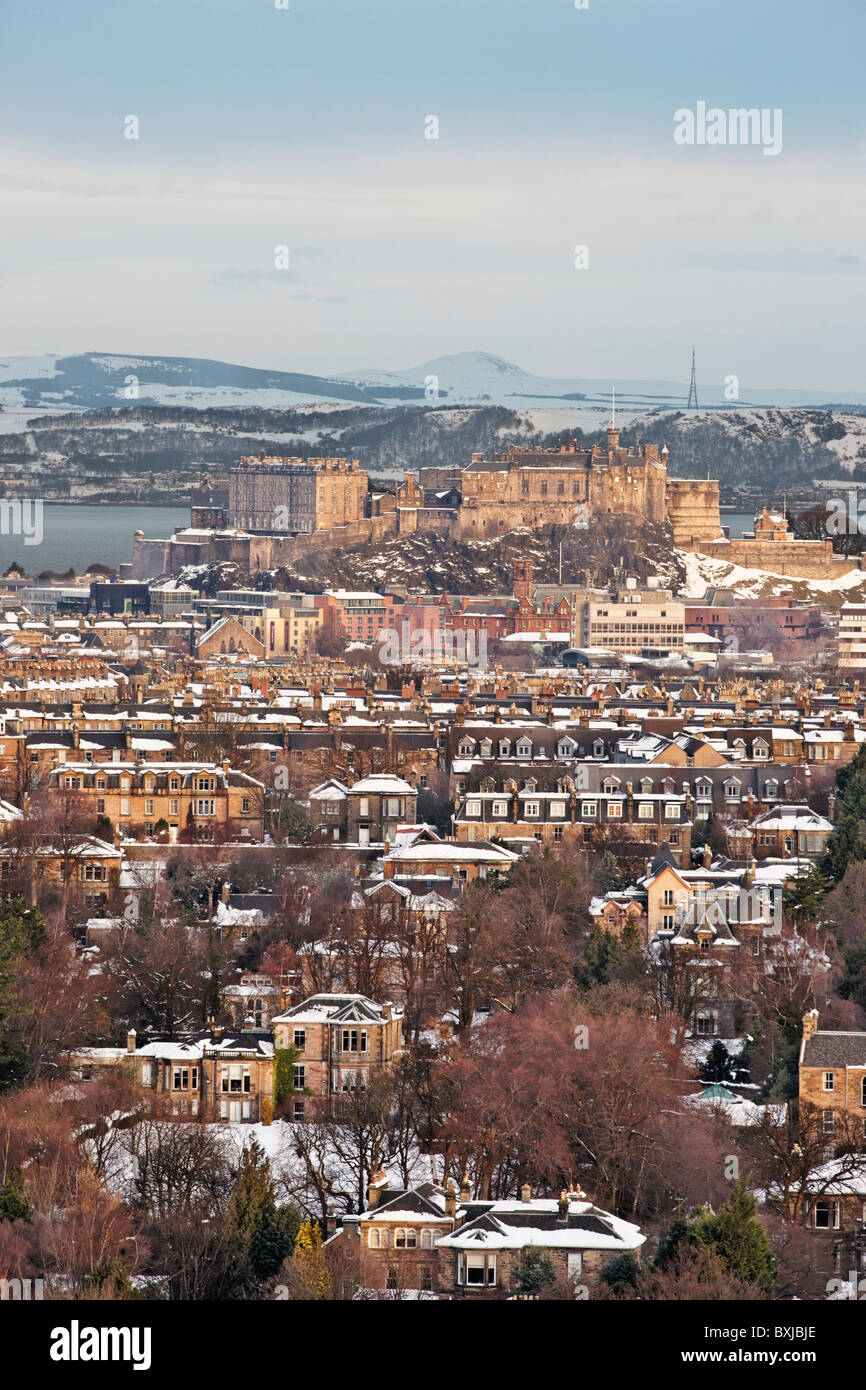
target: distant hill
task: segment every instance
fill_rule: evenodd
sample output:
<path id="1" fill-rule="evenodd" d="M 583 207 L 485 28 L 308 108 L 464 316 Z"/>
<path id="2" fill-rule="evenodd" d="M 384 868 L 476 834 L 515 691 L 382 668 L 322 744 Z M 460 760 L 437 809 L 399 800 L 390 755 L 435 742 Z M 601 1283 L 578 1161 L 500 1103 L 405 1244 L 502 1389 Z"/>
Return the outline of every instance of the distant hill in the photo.
<path id="1" fill-rule="evenodd" d="M 401 370 L 357 369 L 328 376 L 248 367 L 209 359 L 95 352 L 66 356 L 0 357 L 0 407 L 12 412 L 86 410 L 137 404 L 173 407 L 291 409 L 311 404 L 364 408 L 394 405 L 406 407 L 444 403 L 459 405 L 491 405 L 514 409 L 555 407 L 594 412 L 607 408 L 611 386 L 615 386 L 623 420 L 637 413 L 681 408 L 687 403 L 688 381 L 575 378 L 542 378 L 488 352 L 459 352 Z M 754 388 L 742 384 L 740 406 L 819 407 L 839 398 L 838 390 L 793 391 L 780 388 Z M 698 395 L 702 407 L 729 408 L 722 383 L 699 384 Z M 836 406 L 866 408 L 866 393 L 854 393 Z"/>

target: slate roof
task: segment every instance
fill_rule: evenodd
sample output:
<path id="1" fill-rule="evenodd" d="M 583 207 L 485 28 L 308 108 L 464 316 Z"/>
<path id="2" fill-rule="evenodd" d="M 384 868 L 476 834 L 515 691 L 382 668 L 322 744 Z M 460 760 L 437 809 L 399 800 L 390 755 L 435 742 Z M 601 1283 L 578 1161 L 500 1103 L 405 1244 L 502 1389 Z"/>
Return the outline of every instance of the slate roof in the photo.
<path id="1" fill-rule="evenodd" d="M 866 1032 L 850 1032 L 818 1031 L 813 1037 L 805 1041 L 803 1049 L 802 1065 L 809 1067 L 859 1067 L 866 1068 Z"/>

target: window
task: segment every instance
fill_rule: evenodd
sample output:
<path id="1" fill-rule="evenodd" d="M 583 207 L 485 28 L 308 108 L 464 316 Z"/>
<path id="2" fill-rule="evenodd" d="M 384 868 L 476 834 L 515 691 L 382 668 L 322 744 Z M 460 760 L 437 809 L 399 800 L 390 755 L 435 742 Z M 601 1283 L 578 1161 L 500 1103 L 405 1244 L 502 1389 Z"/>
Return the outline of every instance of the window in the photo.
<path id="1" fill-rule="evenodd" d="M 470 816 L 481 816 L 481 802 L 477 799 L 468 799 L 466 803 L 466 814 Z"/>
<path id="2" fill-rule="evenodd" d="M 833 1071 L 826 1071 L 823 1075 L 823 1090 L 826 1092 L 832 1092 L 835 1088 L 835 1076 Z"/>
<path id="3" fill-rule="evenodd" d="M 392 818 L 399 818 L 403 816 L 404 812 L 404 803 L 402 798 L 387 798 L 387 815 Z"/>
<path id="4" fill-rule="evenodd" d="M 503 819 L 507 816 L 508 812 L 507 802 L 503 800 L 495 800 L 492 802 L 491 813 L 493 819 Z"/>
<path id="5" fill-rule="evenodd" d="M 653 818 L 653 804 L 650 802 L 640 802 L 638 808 L 638 816 L 640 820 L 648 820 Z"/>
<path id="6" fill-rule="evenodd" d="M 814 1224 L 816 1229 L 839 1229 L 840 1223 L 840 1207 L 838 1202 L 820 1201 L 815 1204 L 814 1215 Z"/>
<path id="7" fill-rule="evenodd" d="M 215 813 L 215 803 L 213 799 L 204 799 L 198 798 L 195 803 L 195 814 L 198 816 L 213 816 Z"/>
<path id="8" fill-rule="evenodd" d="M 380 1239 L 381 1233 L 379 1228 L 375 1227 L 371 1227 L 368 1232 L 368 1238 L 367 1243 L 369 1248 L 377 1249 L 380 1248 Z"/>
<path id="9" fill-rule="evenodd" d="M 462 1282 L 466 1285 L 473 1286 L 496 1285 L 496 1254 L 477 1252 L 466 1252 L 462 1257 Z"/>
<path id="10" fill-rule="evenodd" d="M 670 802 L 665 804 L 665 817 L 669 820 L 675 820 L 679 819 L 680 811 L 679 803 Z"/>
<path id="11" fill-rule="evenodd" d="M 431 1266 L 424 1265 L 419 1267 L 419 1289 L 422 1291 L 432 1291 L 433 1287 L 433 1272 Z"/>
<path id="12" fill-rule="evenodd" d="M 623 803 L 620 801 L 618 802 L 610 802 L 608 805 L 608 819 L 622 818 Z"/>
<path id="13" fill-rule="evenodd" d="M 342 1037 L 341 1050 L 345 1052 L 367 1052 L 367 1031 L 354 1029 L 342 1029 Z"/>
<path id="14" fill-rule="evenodd" d="M 251 811 L 251 803 L 250 798 L 246 796 L 242 798 L 241 809 L 242 814 L 249 814 Z"/>
<path id="15" fill-rule="evenodd" d="M 537 817 L 540 813 L 540 803 L 536 801 L 527 801 L 525 804 L 525 815 Z"/>
<path id="16" fill-rule="evenodd" d="M 832 1109 L 825 1109 L 822 1114 L 822 1122 L 823 1134 L 826 1136 L 833 1136 L 835 1133 L 835 1111 Z"/>
<path id="17" fill-rule="evenodd" d="M 145 816 L 151 816 L 154 814 L 154 800 L 151 798 L 145 798 Z"/>
<path id="18" fill-rule="evenodd" d="M 861 1082 L 861 1107 L 866 1108 L 866 1076 L 864 1076 Z"/>
<path id="19" fill-rule="evenodd" d="M 303 1090 L 305 1087 L 305 1066 L 302 1064 L 295 1064 L 293 1070 L 293 1084 L 295 1090 Z"/>
<path id="20" fill-rule="evenodd" d="M 304 1102 L 296 1100 L 293 1106 L 293 1122 L 302 1123 L 305 1117 L 304 1112 Z"/>
<path id="21" fill-rule="evenodd" d="M 358 815 L 363 818 L 369 817 L 370 813 L 370 807 L 369 798 L 365 797 L 359 798 Z"/>
<path id="22" fill-rule="evenodd" d="M 299 1028 L 294 1030 L 293 1035 L 293 1045 L 297 1050 L 302 1051 L 305 1049 L 306 1033 L 305 1029 Z"/>
<path id="23" fill-rule="evenodd" d="M 421 1234 L 421 1248 L 426 1249 L 433 1249 L 433 1232 L 429 1229 L 424 1229 Z"/>
<path id="24" fill-rule="evenodd" d="M 672 889 L 665 889 L 663 892 L 663 906 L 672 906 L 674 903 L 674 893 Z"/>
<path id="25" fill-rule="evenodd" d="M 397 1228 L 395 1232 L 395 1248 L 416 1248 L 417 1244 L 417 1231 L 413 1228 Z"/>
<path id="26" fill-rule="evenodd" d="M 550 817 L 558 819 L 564 818 L 566 813 L 566 803 L 563 801 L 551 801 L 549 809 Z"/>
<path id="27" fill-rule="evenodd" d="M 583 802 L 581 808 L 581 813 L 584 818 L 595 818 L 597 815 L 597 804 L 594 800 L 590 802 Z"/>

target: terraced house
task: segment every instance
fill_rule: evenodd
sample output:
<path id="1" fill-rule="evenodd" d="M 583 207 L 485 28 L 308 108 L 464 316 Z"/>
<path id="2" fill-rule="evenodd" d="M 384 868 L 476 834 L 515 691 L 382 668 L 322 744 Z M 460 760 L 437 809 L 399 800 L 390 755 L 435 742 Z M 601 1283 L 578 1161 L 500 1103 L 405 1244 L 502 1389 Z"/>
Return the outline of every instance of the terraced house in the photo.
<path id="1" fill-rule="evenodd" d="M 93 818 L 104 815 L 122 835 L 143 834 L 149 837 L 163 832 L 171 843 L 181 838 L 205 841 L 228 839 L 262 840 L 264 832 L 264 786 L 246 773 L 233 770 L 228 763 L 115 763 L 100 766 L 84 762 L 68 762 L 51 771 L 50 786 L 75 794 L 83 813 Z"/>

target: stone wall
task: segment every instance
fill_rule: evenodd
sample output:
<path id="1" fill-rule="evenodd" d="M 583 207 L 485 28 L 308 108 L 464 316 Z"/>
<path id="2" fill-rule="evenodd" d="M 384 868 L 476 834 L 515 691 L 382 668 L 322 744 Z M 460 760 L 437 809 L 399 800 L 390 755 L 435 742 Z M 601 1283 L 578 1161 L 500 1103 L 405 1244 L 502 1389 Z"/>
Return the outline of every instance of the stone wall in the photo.
<path id="1" fill-rule="evenodd" d="M 758 569 L 793 577 L 825 579 L 838 577 L 858 567 L 857 557 L 846 557 L 834 554 L 831 540 L 762 541 L 741 539 L 732 541 L 696 541 L 691 548 L 710 557 L 750 569 Z"/>

